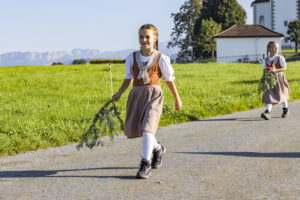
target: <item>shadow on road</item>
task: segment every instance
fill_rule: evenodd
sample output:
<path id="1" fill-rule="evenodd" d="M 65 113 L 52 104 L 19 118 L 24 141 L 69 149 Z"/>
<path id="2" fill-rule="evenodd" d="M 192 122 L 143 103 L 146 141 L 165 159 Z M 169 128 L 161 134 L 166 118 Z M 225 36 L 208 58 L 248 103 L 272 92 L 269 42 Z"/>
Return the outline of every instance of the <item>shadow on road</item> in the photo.
<path id="1" fill-rule="evenodd" d="M 221 121 L 261 121 L 264 119 L 259 118 L 261 117 L 251 118 L 228 118 L 212 119 L 205 119 L 199 120 L 192 116 L 188 116 L 189 119 L 193 121 L 202 122 L 207 122 L 207 121 L 209 122 L 218 121 L 216 122 Z"/>
<path id="2" fill-rule="evenodd" d="M 281 158 L 300 158 L 300 152 L 287 152 L 269 153 L 250 152 L 177 152 L 175 153 L 186 154 L 193 154 L 212 155 L 219 155 L 228 156 L 247 157 L 262 157 Z"/>
<path id="3" fill-rule="evenodd" d="M 79 176 L 73 175 L 58 175 L 58 173 L 71 172 L 87 171 L 98 170 L 116 170 L 121 169 L 119 170 L 134 169 L 139 169 L 136 167 L 105 167 L 103 168 L 95 168 L 79 169 L 59 170 L 37 170 L 17 171 L 0 171 L 0 178 L 35 178 L 48 177 L 53 178 L 51 177 L 62 178 L 108 178 L 129 179 L 136 179 L 136 177 L 134 176 L 87 176 L 77 175 Z"/>

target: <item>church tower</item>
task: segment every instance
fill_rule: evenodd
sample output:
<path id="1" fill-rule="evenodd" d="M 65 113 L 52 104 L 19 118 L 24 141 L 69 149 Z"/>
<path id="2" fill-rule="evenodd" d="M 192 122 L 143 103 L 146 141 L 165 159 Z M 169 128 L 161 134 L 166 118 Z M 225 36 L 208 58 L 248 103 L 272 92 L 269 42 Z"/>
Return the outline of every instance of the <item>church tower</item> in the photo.
<path id="1" fill-rule="evenodd" d="M 287 40 L 288 23 L 297 19 L 300 19 L 300 0 L 254 0 L 251 5 L 253 8 L 253 24 L 260 24 L 273 31 L 281 33 L 285 36 L 282 42 L 282 48 L 294 48 L 294 43 Z"/>

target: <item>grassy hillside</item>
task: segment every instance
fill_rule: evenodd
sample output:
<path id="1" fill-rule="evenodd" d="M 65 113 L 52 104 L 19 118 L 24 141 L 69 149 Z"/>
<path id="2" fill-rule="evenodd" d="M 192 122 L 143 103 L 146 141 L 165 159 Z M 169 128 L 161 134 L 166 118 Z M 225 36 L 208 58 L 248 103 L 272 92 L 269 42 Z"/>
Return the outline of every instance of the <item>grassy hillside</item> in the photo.
<path id="1" fill-rule="evenodd" d="M 110 81 L 108 65 L 51 66 L 29 67 L 12 67 L 0 68 L 0 155 L 13 154 L 52 146 L 56 146 L 79 141 L 80 136 L 87 130 L 95 114 L 103 104 L 111 98 Z M 251 109 L 262 106 L 261 97 L 255 92 L 262 73 L 261 65 L 245 64 L 228 64 L 206 63 L 204 64 L 178 64 L 174 65 L 176 80 L 176 84 L 184 105 L 182 111 L 175 112 L 173 106 L 174 100 L 165 83 L 161 82 L 165 94 L 164 109 L 160 124 L 161 126 L 182 122 Z M 291 100 L 300 99 L 300 62 L 289 62 L 286 74 L 291 88 Z M 124 64 L 114 64 L 113 69 L 113 78 L 114 92 L 120 87 L 124 76 Z M 117 104 L 121 111 L 123 119 L 125 118 L 125 111 L 128 89 Z"/>

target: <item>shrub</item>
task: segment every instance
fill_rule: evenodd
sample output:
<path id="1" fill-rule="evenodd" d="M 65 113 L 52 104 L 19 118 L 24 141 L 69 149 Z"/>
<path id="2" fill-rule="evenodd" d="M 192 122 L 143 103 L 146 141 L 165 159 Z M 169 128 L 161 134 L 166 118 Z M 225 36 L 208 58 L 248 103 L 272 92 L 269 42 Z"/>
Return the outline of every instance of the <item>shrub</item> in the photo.
<path id="1" fill-rule="evenodd" d="M 65 65 L 61 62 L 54 62 L 50 65 Z"/>
<path id="2" fill-rule="evenodd" d="M 73 60 L 72 64 L 74 65 L 79 64 L 87 64 L 88 63 L 86 59 L 77 59 Z"/>
<path id="3" fill-rule="evenodd" d="M 91 61 L 90 59 L 90 64 L 98 64 L 113 63 L 125 63 L 125 60 L 123 59 L 92 59 Z"/>

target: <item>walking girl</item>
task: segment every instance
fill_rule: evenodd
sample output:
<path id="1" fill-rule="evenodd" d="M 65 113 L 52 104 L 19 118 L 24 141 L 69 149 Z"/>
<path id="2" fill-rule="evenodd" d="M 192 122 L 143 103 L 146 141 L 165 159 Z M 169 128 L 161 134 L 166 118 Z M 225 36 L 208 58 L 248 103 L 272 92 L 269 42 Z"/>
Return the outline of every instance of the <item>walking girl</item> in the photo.
<path id="1" fill-rule="evenodd" d="M 266 71 L 268 70 L 274 73 L 275 73 L 277 79 L 277 83 L 274 88 L 272 88 L 268 90 L 264 93 L 262 98 L 262 102 L 266 104 L 266 108 L 265 112 L 261 114 L 261 117 L 266 120 L 269 120 L 271 117 L 270 112 L 271 114 L 272 105 L 279 104 L 283 103 L 283 111 L 282 118 L 286 118 L 288 115 L 288 101 L 290 94 L 289 84 L 288 83 L 284 73 L 282 72 L 286 70 L 286 62 L 283 56 L 279 55 L 278 54 L 279 46 L 277 42 L 275 41 L 270 41 L 267 46 L 267 54 L 270 53 L 270 55 L 264 60 L 263 65 L 263 70 Z"/>
<path id="2" fill-rule="evenodd" d="M 156 27 L 150 24 L 146 24 L 141 26 L 138 32 L 140 46 L 140 50 L 132 53 L 126 58 L 125 70 L 126 75 L 122 85 L 117 93 L 114 94 L 112 99 L 117 102 L 124 92 L 131 84 L 133 81 L 133 87 L 129 94 L 127 102 L 125 128 L 125 135 L 129 138 L 143 137 L 143 154 L 139 169 L 135 177 L 145 179 L 150 178 L 151 174 L 151 167 L 153 170 L 162 166 L 162 157 L 166 149 L 164 146 L 157 141 L 155 136 L 159 123 L 160 118 L 162 111 L 163 100 L 164 96 L 160 84 L 161 76 L 165 80 L 167 85 L 175 99 L 175 110 L 181 110 L 182 104 L 174 82 L 174 72 L 170 62 L 170 58 L 158 51 L 158 32 Z"/>

